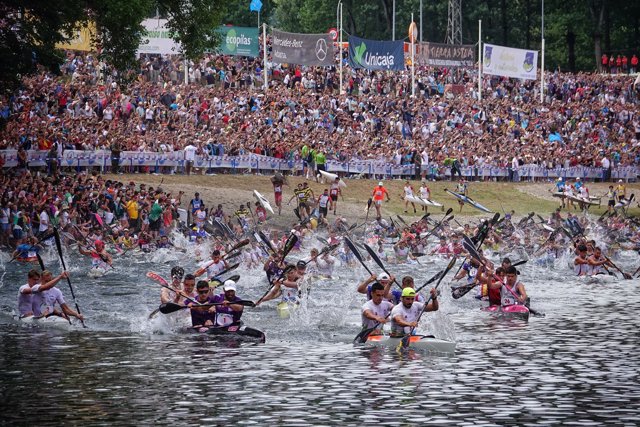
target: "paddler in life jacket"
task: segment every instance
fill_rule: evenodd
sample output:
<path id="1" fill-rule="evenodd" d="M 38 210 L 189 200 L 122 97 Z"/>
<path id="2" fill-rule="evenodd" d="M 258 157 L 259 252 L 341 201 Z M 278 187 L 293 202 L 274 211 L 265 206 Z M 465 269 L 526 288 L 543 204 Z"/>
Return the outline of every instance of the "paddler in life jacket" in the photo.
<path id="1" fill-rule="evenodd" d="M 619 203 L 626 204 L 627 201 L 626 196 L 626 188 L 624 184 L 622 179 L 618 179 L 618 184 L 615 190 L 616 195 L 618 204 Z"/>
<path id="2" fill-rule="evenodd" d="M 429 188 L 426 182 L 423 181 L 419 189 L 421 198 L 426 200 L 430 200 L 431 196 L 431 193 Z M 422 206 L 421 210 L 427 212 L 427 206 Z"/>
<path id="3" fill-rule="evenodd" d="M 242 228 L 245 233 L 249 228 L 249 224 L 248 219 L 250 215 L 250 211 L 246 208 L 244 204 L 241 204 L 238 210 L 235 211 L 234 214 L 239 220 Z"/>
<path id="4" fill-rule="evenodd" d="M 371 285 L 371 299 L 366 302 L 362 307 L 362 311 L 361 315 L 362 319 L 362 326 L 363 330 L 373 328 L 377 328 L 369 334 L 372 335 L 381 335 L 383 326 L 387 322 L 389 314 L 393 308 L 394 304 L 384 298 L 385 296 L 385 288 L 380 282 L 376 282 Z"/>
<path id="5" fill-rule="evenodd" d="M 337 208 L 338 196 L 340 196 L 344 202 L 344 200 L 341 189 L 339 184 L 341 179 L 337 176 L 334 181 L 331 185 L 329 190 L 330 200 L 329 210 L 333 210 L 334 215 L 336 215 Z"/>
<path id="6" fill-rule="evenodd" d="M 610 185 L 606 194 L 605 193 L 605 197 L 607 197 L 608 203 L 607 202 L 608 210 L 608 214 L 612 214 L 614 210 L 616 202 L 616 193 L 614 189 L 613 185 Z"/>
<path id="7" fill-rule="evenodd" d="M 196 302 L 186 301 L 186 305 L 190 307 L 192 326 L 194 328 L 202 328 L 212 326 L 214 326 L 216 314 L 215 313 L 215 306 L 200 307 L 198 306 L 213 303 L 213 298 L 210 293 L 209 283 L 205 280 L 199 280 L 196 286 L 197 294 L 194 300 Z"/>
<path id="8" fill-rule="evenodd" d="M 476 259 L 471 258 L 471 259 L 463 263 L 462 267 L 458 273 L 454 278 L 455 281 L 460 280 L 464 278 L 467 285 L 471 285 L 477 282 L 480 276 L 479 270 L 480 264 Z M 476 299 L 482 299 L 486 294 L 486 292 L 483 292 L 483 286 L 477 286 L 477 292 Z"/>
<path id="9" fill-rule="evenodd" d="M 306 263 L 302 260 L 297 262 L 295 269 L 289 270 L 285 277 L 275 281 L 270 292 L 261 300 L 262 303 L 282 296 L 281 302 L 297 303 L 300 296 L 299 284 L 306 271 Z"/>
<path id="10" fill-rule="evenodd" d="M 401 302 L 393 308 L 390 315 L 391 321 L 391 337 L 400 337 L 410 333 L 413 329 L 414 333 L 419 318 L 422 311 L 437 311 L 439 307 L 437 297 L 436 289 L 432 288 L 430 292 L 431 296 L 431 301 L 427 307 L 424 303 L 415 301 L 416 293 L 414 289 L 408 287 L 403 289 L 401 296 Z"/>
<path id="11" fill-rule="evenodd" d="M 92 268 L 99 268 L 107 270 L 107 266 L 112 267 L 113 260 L 111 256 L 105 249 L 105 243 L 101 240 L 95 240 L 94 245 L 95 249 L 89 250 L 83 249 L 83 245 L 79 245 L 79 252 L 84 255 L 91 256 L 92 260 Z"/>
<path id="12" fill-rule="evenodd" d="M 412 187 L 409 180 L 405 181 L 404 192 L 405 206 L 404 213 L 408 213 L 407 209 L 410 202 L 412 206 L 415 214 L 417 212 L 415 204 L 407 199 L 407 196 L 412 197 L 414 197 L 414 192 L 413 185 Z"/>

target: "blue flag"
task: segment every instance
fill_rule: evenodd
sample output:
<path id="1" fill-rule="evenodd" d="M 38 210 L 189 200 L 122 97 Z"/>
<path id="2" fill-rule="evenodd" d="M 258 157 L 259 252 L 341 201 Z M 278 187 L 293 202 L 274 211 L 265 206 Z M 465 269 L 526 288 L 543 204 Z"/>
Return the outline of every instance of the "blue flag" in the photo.
<path id="1" fill-rule="evenodd" d="M 262 2 L 259 0 L 251 0 L 250 5 L 250 11 L 253 11 L 260 12 L 260 11 L 262 7 Z"/>

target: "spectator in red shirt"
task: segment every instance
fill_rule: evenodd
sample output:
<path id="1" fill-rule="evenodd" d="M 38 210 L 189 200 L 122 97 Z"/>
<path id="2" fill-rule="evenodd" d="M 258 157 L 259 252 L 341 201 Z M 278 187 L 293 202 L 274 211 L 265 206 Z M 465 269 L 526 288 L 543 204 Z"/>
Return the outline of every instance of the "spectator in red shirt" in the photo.
<path id="1" fill-rule="evenodd" d="M 638 59 L 636 55 L 634 54 L 631 59 L 631 67 L 630 71 L 631 73 L 635 73 L 638 65 Z"/>
<path id="2" fill-rule="evenodd" d="M 622 66 L 622 70 L 625 74 L 628 73 L 628 59 L 626 55 L 623 55 L 622 60 L 621 58 Z"/>
<path id="3" fill-rule="evenodd" d="M 608 58 L 606 54 L 603 54 L 601 58 L 602 70 L 602 71 L 607 72 L 608 62 Z"/>

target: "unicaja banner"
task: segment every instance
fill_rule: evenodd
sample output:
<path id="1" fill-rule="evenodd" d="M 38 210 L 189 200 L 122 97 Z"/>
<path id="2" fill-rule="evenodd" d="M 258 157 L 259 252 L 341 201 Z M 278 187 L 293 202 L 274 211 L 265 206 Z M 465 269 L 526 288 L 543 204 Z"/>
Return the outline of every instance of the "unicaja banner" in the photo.
<path id="1" fill-rule="evenodd" d="M 138 54 L 180 54 L 180 45 L 175 42 L 171 37 L 170 31 L 167 26 L 167 20 L 161 19 L 146 19 L 142 23 L 146 30 L 146 33 L 143 37 L 138 49 Z"/>
<path id="2" fill-rule="evenodd" d="M 257 57 L 259 54 L 259 31 L 257 28 L 253 28 L 229 26 L 223 26 L 218 29 L 221 35 L 221 43 L 218 48 L 220 53 L 226 55 L 230 55 L 252 57 Z"/>
<path id="3" fill-rule="evenodd" d="M 357 68 L 363 68 L 371 70 L 395 70 L 400 71 L 404 70 L 404 41 L 376 41 L 363 39 L 353 36 L 349 36 L 349 62 L 352 67 Z"/>
<path id="4" fill-rule="evenodd" d="M 485 44 L 483 51 L 483 73 L 491 75 L 532 80 L 537 80 L 537 67 L 538 51 L 511 48 L 495 45 Z"/>
<path id="5" fill-rule="evenodd" d="M 309 66 L 332 66 L 336 64 L 333 43 L 329 34 L 301 34 L 284 32 L 274 29 L 272 32 L 272 62 L 277 63 L 299 64 Z"/>

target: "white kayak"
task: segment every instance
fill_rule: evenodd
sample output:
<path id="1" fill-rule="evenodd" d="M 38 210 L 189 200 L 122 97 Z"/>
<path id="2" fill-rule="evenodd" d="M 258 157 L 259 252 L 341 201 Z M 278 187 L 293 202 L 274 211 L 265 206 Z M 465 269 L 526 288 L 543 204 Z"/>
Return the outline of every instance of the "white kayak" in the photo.
<path id="1" fill-rule="evenodd" d="M 411 195 L 405 195 L 404 198 L 405 201 L 413 203 L 422 206 L 436 206 L 424 199 Z"/>
<path id="2" fill-rule="evenodd" d="M 321 170 L 319 170 L 319 173 L 326 179 L 331 183 L 337 178 L 338 178 L 338 175 L 336 174 Z M 343 188 L 346 187 L 346 182 L 345 184 L 344 180 L 340 179 L 338 185 Z"/>
<path id="3" fill-rule="evenodd" d="M 599 203 L 588 199 L 583 197 L 572 195 L 565 195 L 568 200 L 588 205 L 598 205 Z"/>
<path id="4" fill-rule="evenodd" d="M 77 326 L 60 316 L 53 315 L 48 317 L 35 318 L 32 316 L 28 316 L 19 318 L 19 322 L 29 325 L 37 327 L 50 328 L 64 330 L 68 330 L 77 328 Z"/>
<path id="5" fill-rule="evenodd" d="M 187 224 L 188 220 L 188 217 L 187 210 L 183 208 L 177 208 L 179 223 L 184 223 L 182 224 L 189 225 Z"/>
<path id="6" fill-rule="evenodd" d="M 409 348 L 432 353 L 445 354 L 453 355 L 455 352 L 456 343 L 428 336 L 420 335 L 415 335 L 410 337 Z M 376 347 L 397 348 L 403 337 L 391 337 L 387 335 L 369 335 L 365 344 L 367 346 Z"/>
<path id="7" fill-rule="evenodd" d="M 254 195 L 261 205 L 272 214 L 274 214 L 274 211 L 270 204 L 270 202 L 260 193 L 256 190 L 253 191 Z"/>

